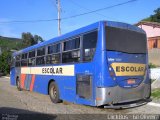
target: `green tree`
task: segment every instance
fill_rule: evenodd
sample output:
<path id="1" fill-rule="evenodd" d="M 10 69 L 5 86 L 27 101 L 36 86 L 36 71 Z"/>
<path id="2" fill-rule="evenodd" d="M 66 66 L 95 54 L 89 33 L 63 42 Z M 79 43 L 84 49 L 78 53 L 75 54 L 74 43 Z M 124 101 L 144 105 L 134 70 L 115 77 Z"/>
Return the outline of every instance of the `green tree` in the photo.
<path id="1" fill-rule="evenodd" d="M 159 22 L 160 24 L 160 8 L 156 8 L 158 9 L 154 10 L 154 14 L 147 18 L 142 20 L 143 21 L 155 22 Z"/>
<path id="2" fill-rule="evenodd" d="M 22 41 L 23 47 L 27 47 L 30 46 L 33 40 L 33 37 L 31 33 L 27 32 L 28 33 L 22 33 Z"/>
<path id="3" fill-rule="evenodd" d="M 16 38 L 2 37 L 1 35 L 0 40 L 0 45 L 2 52 L 5 51 L 9 51 L 15 49 L 13 50 L 18 50 L 23 48 L 22 44 L 22 40 L 17 38 Z"/>
<path id="4" fill-rule="evenodd" d="M 11 53 L 6 51 L 4 52 L 0 55 L 0 72 L 4 73 L 5 75 L 9 73 L 10 69 L 10 65 Z"/>
<path id="5" fill-rule="evenodd" d="M 29 32 L 25 33 L 22 33 L 22 37 L 23 47 L 26 47 L 37 44 L 37 43 L 45 41 L 42 39 L 43 38 L 37 35 L 34 35 L 34 36 Z"/>
<path id="6" fill-rule="evenodd" d="M 45 40 L 41 39 L 43 38 L 37 35 L 34 35 L 34 40 L 36 44 L 40 42 L 43 42 Z"/>

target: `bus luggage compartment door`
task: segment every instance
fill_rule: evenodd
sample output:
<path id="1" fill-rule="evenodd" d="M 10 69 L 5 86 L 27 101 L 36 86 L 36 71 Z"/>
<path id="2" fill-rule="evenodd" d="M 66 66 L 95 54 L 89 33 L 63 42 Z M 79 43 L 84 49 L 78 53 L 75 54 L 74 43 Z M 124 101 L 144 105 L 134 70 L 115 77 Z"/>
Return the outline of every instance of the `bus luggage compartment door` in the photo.
<path id="1" fill-rule="evenodd" d="M 91 99 L 92 95 L 92 79 L 93 79 L 92 75 L 87 75 L 89 74 L 85 75 L 87 74 L 77 74 L 76 79 L 76 94 L 81 98 L 87 99 Z"/>

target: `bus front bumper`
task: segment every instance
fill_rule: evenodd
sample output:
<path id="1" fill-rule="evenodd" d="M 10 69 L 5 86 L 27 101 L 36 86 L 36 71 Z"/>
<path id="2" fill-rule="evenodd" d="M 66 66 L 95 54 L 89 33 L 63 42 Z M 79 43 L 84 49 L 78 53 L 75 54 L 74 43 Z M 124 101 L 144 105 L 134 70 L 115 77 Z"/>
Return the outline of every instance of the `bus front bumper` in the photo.
<path id="1" fill-rule="evenodd" d="M 117 108 L 125 108 L 134 107 L 138 106 L 143 105 L 150 101 L 149 96 L 150 98 L 150 95 L 151 89 L 149 84 L 142 83 L 142 84 L 135 88 L 123 88 L 118 86 L 112 87 L 105 87 L 107 88 L 102 87 L 96 88 L 96 106 L 100 106 L 104 105 L 106 109 L 107 108 L 112 108 L 117 106 Z"/>

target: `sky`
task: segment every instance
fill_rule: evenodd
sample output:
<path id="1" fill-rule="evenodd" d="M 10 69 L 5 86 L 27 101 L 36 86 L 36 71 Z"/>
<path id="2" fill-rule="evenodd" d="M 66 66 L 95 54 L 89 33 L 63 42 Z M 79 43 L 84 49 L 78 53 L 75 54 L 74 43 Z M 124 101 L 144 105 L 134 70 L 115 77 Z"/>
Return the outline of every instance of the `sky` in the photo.
<path id="1" fill-rule="evenodd" d="M 134 24 L 145 18 L 151 16 L 149 15 L 154 14 L 154 10 L 160 7 L 160 0 L 137 0 L 134 2 L 104 10 L 85 15 L 72 18 L 64 19 L 63 18 L 72 16 L 103 8 L 121 3 L 125 2 L 130 0 L 60 0 L 61 6 L 61 33 L 63 34 L 93 23 L 101 20 L 105 20 L 123 22 L 131 24 Z M 33 35 L 36 34 L 40 36 L 45 40 L 48 40 L 57 36 L 58 36 L 57 17 L 57 11 L 56 0 L 0 0 L 0 36 L 13 37 L 17 38 L 21 38 L 22 31 L 23 32 L 31 32 Z M 16 23 L 10 21 L 23 21 L 46 20 L 51 20 L 49 19 L 54 19 L 56 20 L 42 22 Z"/>

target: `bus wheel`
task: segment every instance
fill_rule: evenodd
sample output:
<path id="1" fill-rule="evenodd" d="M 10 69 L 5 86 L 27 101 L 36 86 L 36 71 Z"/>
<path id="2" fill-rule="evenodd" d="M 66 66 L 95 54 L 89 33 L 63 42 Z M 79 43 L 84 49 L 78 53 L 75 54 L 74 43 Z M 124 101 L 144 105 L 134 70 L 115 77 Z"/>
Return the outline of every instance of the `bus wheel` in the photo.
<path id="1" fill-rule="evenodd" d="M 51 82 L 49 86 L 49 94 L 50 98 L 53 103 L 58 103 L 62 100 L 59 99 L 59 92 L 58 87 L 55 82 Z"/>
<path id="2" fill-rule="evenodd" d="M 20 86 L 20 81 L 18 77 L 16 80 L 16 85 L 18 90 L 21 91 L 22 90 Z"/>

